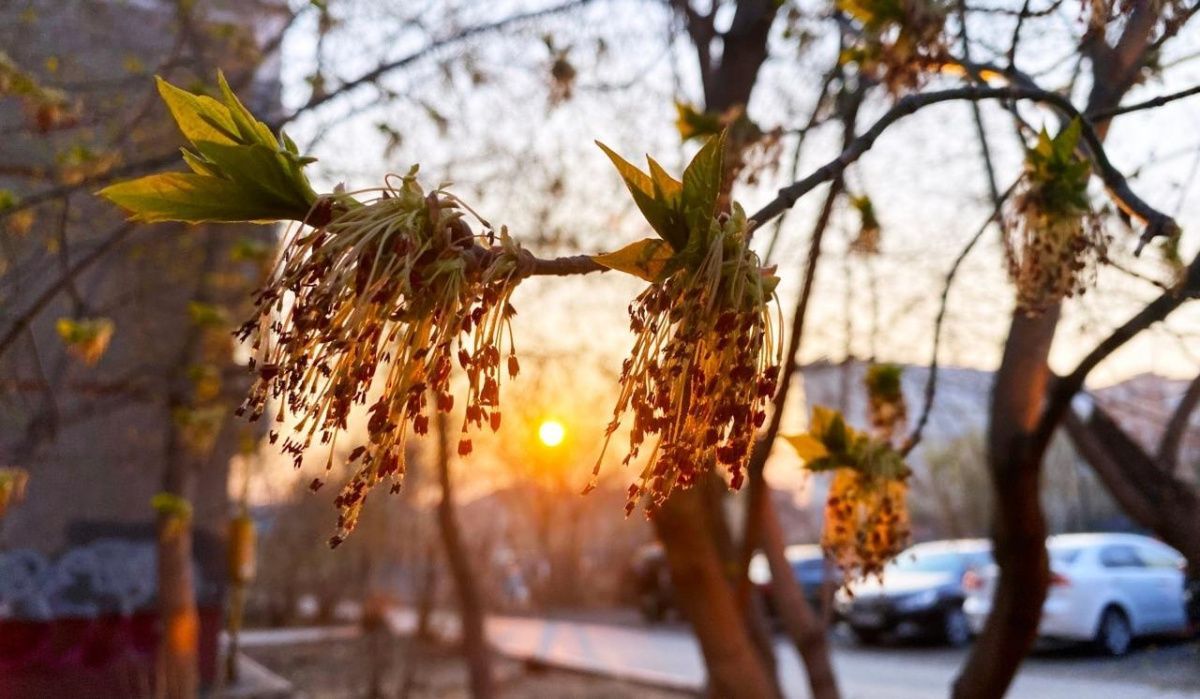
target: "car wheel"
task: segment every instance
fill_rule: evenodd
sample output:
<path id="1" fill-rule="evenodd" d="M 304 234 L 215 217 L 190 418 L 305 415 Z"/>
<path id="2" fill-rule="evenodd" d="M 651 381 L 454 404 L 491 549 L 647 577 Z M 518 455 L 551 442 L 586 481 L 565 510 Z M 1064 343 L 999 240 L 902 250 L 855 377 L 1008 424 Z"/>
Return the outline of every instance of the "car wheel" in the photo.
<path id="1" fill-rule="evenodd" d="M 875 645 L 879 643 L 882 633 L 877 629 L 863 628 L 851 626 L 851 629 L 857 641 L 863 645 Z"/>
<path id="2" fill-rule="evenodd" d="M 1095 643 L 1099 650 L 1107 655 L 1115 657 L 1122 656 L 1128 651 L 1132 641 L 1132 628 L 1126 616 L 1121 610 L 1111 606 L 1103 612 L 1097 632 Z"/>
<path id="3" fill-rule="evenodd" d="M 960 609 L 956 608 L 946 612 L 943 619 L 942 638 L 949 646 L 957 648 L 967 645 L 971 639 L 971 629 L 965 613 Z"/>

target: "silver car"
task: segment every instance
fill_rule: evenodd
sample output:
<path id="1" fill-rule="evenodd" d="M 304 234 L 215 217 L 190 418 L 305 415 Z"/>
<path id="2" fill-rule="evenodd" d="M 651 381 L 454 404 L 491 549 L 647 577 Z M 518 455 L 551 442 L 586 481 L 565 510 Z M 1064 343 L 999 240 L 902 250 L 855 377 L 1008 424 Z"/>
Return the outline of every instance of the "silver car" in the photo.
<path id="1" fill-rule="evenodd" d="M 1187 628 L 1183 556 L 1173 548 L 1148 537 L 1130 534 L 1067 534 L 1049 537 L 1047 547 L 1050 559 L 1051 583 L 1042 611 L 1039 636 L 1046 639 L 1094 642 L 1099 651 L 1116 656 L 1125 654 L 1136 636 L 1184 632 Z M 969 590 L 963 608 L 973 629 L 977 632 L 981 630 L 990 611 L 997 573 L 996 566 L 991 566 Z"/>

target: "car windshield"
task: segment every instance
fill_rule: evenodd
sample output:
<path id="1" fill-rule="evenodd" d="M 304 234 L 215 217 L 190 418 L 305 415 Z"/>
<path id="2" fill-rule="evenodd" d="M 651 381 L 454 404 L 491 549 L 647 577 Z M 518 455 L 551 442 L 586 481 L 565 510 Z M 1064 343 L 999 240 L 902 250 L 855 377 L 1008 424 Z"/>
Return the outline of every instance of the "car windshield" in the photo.
<path id="1" fill-rule="evenodd" d="M 958 553 L 931 553 L 905 552 L 888 564 L 887 571 L 906 572 L 944 572 L 953 573 L 958 571 L 962 568 L 963 555 Z"/>

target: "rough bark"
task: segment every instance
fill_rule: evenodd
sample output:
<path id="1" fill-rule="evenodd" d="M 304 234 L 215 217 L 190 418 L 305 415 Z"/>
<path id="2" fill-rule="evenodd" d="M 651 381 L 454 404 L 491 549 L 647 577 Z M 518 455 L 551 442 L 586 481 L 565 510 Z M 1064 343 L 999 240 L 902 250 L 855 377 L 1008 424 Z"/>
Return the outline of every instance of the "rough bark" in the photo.
<path id="1" fill-rule="evenodd" d="M 785 627 L 804 663 L 811 694 L 815 699 L 836 699 L 840 694 L 830 656 L 826 621 L 814 612 L 804 595 L 784 554 L 785 546 L 782 529 L 772 500 L 767 496 L 761 506 L 762 546 L 771 574 L 773 599 Z"/>
<path id="2" fill-rule="evenodd" d="M 1039 497 L 1040 468 L 1050 437 L 1062 414 L 1049 420 L 1042 413 L 1049 375 L 1046 362 L 1061 308 L 1057 306 L 1034 319 L 1015 309 L 1000 369 L 995 376 L 989 426 L 988 461 L 996 505 L 993 516 L 994 555 L 1001 571 L 989 618 L 953 688 L 954 697 L 1003 697 L 1035 639 L 1049 582 L 1048 562 L 1044 542 L 1047 532 Z M 1085 111 L 1093 114 L 1116 107 L 1132 85 L 1144 60 L 1159 15 L 1154 3 L 1138 3 L 1114 44 L 1109 44 L 1102 31 L 1086 37 L 1081 47 L 1091 62 L 1093 82 Z M 1109 119 L 1095 123 L 1095 135 L 1102 140 L 1107 134 Z"/>
<path id="3" fill-rule="evenodd" d="M 694 488 L 684 491 L 677 490 L 651 518 L 659 538 L 664 547 L 679 608 L 691 625 L 700 645 L 707 669 L 710 693 L 718 697 L 768 698 L 781 696 L 774 681 L 761 659 L 747 630 L 745 620 L 722 565 L 722 560 L 707 521 L 711 512 L 704 504 L 703 489 Z"/>
<path id="4" fill-rule="evenodd" d="M 1000 367 L 994 379 L 988 434 L 988 467 L 994 491 L 993 537 L 995 558 L 1001 571 L 988 620 L 953 688 L 953 696 L 961 698 L 1003 697 L 1035 638 L 1049 579 L 1048 563 L 1044 543 L 1047 529 L 1039 498 L 1041 453 L 1035 453 L 1033 443 L 1049 376 L 1047 360 L 1059 314 L 1058 306 L 1033 319 L 1019 312 L 1014 314 Z"/>
<path id="5" fill-rule="evenodd" d="M 468 668 L 471 696 L 477 699 L 487 699 L 496 695 L 492 673 L 491 652 L 485 636 L 483 605 L 474 571 L 464 546 L 456 515 L 450 469 L 450 435 L 446 415 L 439 412 L 436 417 L 437 461 L 441 495 L 437 508 L 439 529 L 458 600 L 462 649 Z"/>

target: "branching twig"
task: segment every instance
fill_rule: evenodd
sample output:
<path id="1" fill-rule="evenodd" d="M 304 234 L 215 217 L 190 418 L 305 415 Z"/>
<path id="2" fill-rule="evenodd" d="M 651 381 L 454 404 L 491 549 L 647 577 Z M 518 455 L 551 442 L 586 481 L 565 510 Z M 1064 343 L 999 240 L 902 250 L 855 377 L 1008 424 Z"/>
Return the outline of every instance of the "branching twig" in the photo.
<path id="1" fill-rule="evenodd" d="M 1086 116 L 1093 121 L 1105 121 L 1117 116 L 1147 109 L 1156 108 L 1177 100 L 1192 96 L 1200 93 L 1200 84 L 1174 93 L 1167 94 L 1129 105 L 1108 109 L 1087 112 Z"/>
<path id="2" fill-rule="evenodd" d="M 805 194 L 821 184 L 840 176 L 848 166 L 858 160 L 892 124 L 928 106 L 944 102 L 961 100 L 1010 99 L 1031 101 L 1045 104 L 1072 117 L 1080 119 L 1083 139 L 1096 173 L 1106 185 L 1110 196 L 1123 211 L 1146 224 L 1137 251 L 1154 238 L 1171 234 L 1178 227 L 1173 219 L 1149 205 L 1133 192 L 1125 178 L 1108 160 L 1100 139 L 1090 121 L 1062 95 L 1037 88 L 1013 85 L 1003 87 L 971 86 L 941 91 L 910 95 L 903 98 L 838 156 L 803 179 L 781 189 L 776 197 L 751 217 L 760 226 L 792 206 Z"/>
<path id="3" fill-rule="evenodd" d="M 385 62 L 358 77 L 343 83 L 328 92 L 314 95 L 294 113 L 268 124 L 275 130 L 282 124 L 292 120 L 300 113 L 308 111 L 368 84 L 373 84 L 385 75 L 423 58 L 436 51 L 454 45 L 483 34 L 501 30 L 513 25 L 558 14 L 587 5 L 593 0 L 569 0 L 561 4 L 525 13 L 514 15 L 489 23 L 468 28 L 447 37 L 433 41 L 416 51 L 398 59 Z"/>
<path id="4" fill-rule="evenodd" d="M 0 356 L 6 351 L 40 312 L 58 293 L 71 284 L 76 277 L 96 260 L 102 257 L 124 239 L 131 232 L 138 227 L 134 222 L 126 222 L 114 230 L 96 247 L 73 263 L 55 282 L 48 287 L 23 311 L 15 317 L 12 323 L 0 338 Z"/>
<path id="5" fill-rule="evenodd" d="M 1055 381 L 1048 394 L 1043 411 L 1033 435 L 1035 450 L 1045 448 L 1074 397 L 1081 389 L 1089 373 L 1102 361 L 1143 330 L 1164 319 L 1183 303 L 1200 295 L 1200 254 L 1188 266 L 1184 282 L 1179 289 L 1163 293 L 1097 345 L 1076 367 L 1071 373 Z"/>
<path id="6" fill-rule="evenodd" d="M 955 259 L 946 275 L 940 299 L 939 309 L 935 320 L 933 342 L 928 376 L 924 387 L 922 409 L 917 421 L 898 451 L 905 457 L 920 443 L 935 401 L 941 336 L 948 305 L 949 293 L 960 267 L 991 224 L 998 220 L 1003 202 L 1009 197 L 1016 187 L 1015 183 L 998 197 L 993 212 L 969 240 Z"/>

